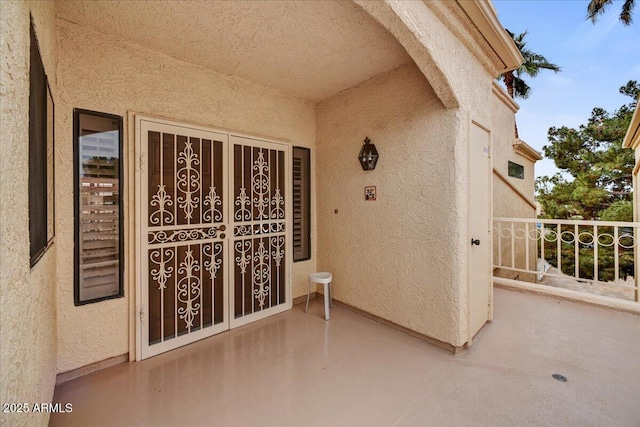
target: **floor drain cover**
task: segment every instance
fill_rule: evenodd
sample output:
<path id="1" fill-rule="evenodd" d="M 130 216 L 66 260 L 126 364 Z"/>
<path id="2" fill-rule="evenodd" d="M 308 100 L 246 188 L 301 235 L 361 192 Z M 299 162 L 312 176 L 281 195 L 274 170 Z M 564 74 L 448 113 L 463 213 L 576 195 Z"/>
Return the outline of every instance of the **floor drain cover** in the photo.
<path id="1" fill-rule="evenodd" d="M 558 374 L 553 374 L 552 377 L 557 380 L 563 382 L 567 382 L 567 378 L 565 376 Z"/>

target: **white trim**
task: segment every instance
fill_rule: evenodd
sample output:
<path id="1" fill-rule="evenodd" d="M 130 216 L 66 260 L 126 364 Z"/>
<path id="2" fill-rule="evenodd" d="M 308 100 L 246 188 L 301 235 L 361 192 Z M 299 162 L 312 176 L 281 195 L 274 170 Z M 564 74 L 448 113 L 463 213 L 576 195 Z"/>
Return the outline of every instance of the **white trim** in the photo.
<path id="1" fill-rule="evenodd" d="M 131 286 L 135 291 L 135 306 L 132 320 L 135 324 L 136 335 L 135 340 L 136 345 L 135 350 L 135 360 L 139 362 L 142 358 L 142 325 L 139 313 L 141 312 L 143 306 L 140 288 L 142 282 L 141 278 L 142 274 L 140 270 L 140 244 L 140 234 L 136 228 L 133 232 L 135 233 L 135 249 L 134 253 L 135 273 L 135 284 Z M 134 158 L 132 162 L 135 173 L 135 224 L 139 223 L 141 200 L 140 190 L 141 186 L 140 167 L 140 147 L 141 143 L 140 130 L 140 117 L 131 113 L 129 115 L 134 116 L 135 124 L 134 131 L 135 135 L 134 140 Z"/>
<path id="2" fill-rule="evenodd" d="M 522 157 L 534 163 L 535 165 L 535 162 L 543 159 L 543 155 L 525 142 L 520 139 L 516 139 L 516 142 L 512 146 L 515 152 Z"/>
<path id="3" fill-rule="evenodd" d="M 538 224 L 537 223 L 551 224 L 572 225 L 605 226 L 611 226 L 640 228 L 640 222 L 605 221 L 595 220 L 573 220 L 553 219 L 531 218 L 521 218 L 497 217 L 492 220 L 503 222 L 522 222 Z"/>
<path id="4" fill-rule="evenodd" d="M 526 292 L 559 299 L 596 306 L 603 308 L 640 315 L 640 305 L 636 302 L 630 301 L 594 294 L 588 294 L 581 292 L 568 289 L 554 287 L 546 285 L 537 284 L 497 277 L 494 277 L 493 280 L 496 287 L 515 291 Z"/>
<path id="5" fill-rule="evenodd" d="M 502 26 L 490 1 L 484 0 L 457 0 L 460 6 L 473 22 L 504 64 L 499 73 L 503 73 L 512 70 L 516 69 L 523 63 L 523 58 L 513 40 Z"/>
<path id="6" fill-rule="evenodd" d="M 635 149 L 640 145 L 640 107 L 636 106 L 630 125 L 625 135 L 623 142 L 623 147 Z"/>
<path id="7" fill-rule="evenodd" d="M 126 122 L 127 138 L 124 142 L 126 149 L 124 152 L 124 170 L 126 174 L 126 178 L 124 186 L 127 192 L 127 196 L 125 200 L 125 232 L 124 236 L 125 260 L 124 262 L 125 266 L 126 289 L 129 306 L 128 305 L 129 352 L 128 356 L 130 361 L 135 361 L 139 351 L 136 338 L 138 336 L 136 318 L 137 297 L 136 284 L 137 247 L 138 247 L 136 228 L 136 196 L 138 193 L 137 189 L 136 162 L 136 150 L 135 115 L 132 111 L 127 111 Z"/>
<path id="8" fill-rule="evenodd" d="M 466 227 L 467 233 L 463 240 L 465 249 L 467 270 L 466 284 L 467 296 L 466 324 L 467 330 L 467 340 L 466 345 L 471 346 L 473 342 L 473 336 L 471 332 L 471 276 L 470 247 L 466 243 L 471 239 L 471 235 L 468 218 Z M 470 113 L 466 111 L 466 123 L 467 127 L 466 131 L 467 141 L 467 151 L 468 155 L 467 164 L 467 177 L 468 181 L 467 188 L 467 195 L 468 215 L 470 218 L 471 212 L 470 190 L 471 188 L 471 130 L 472 122 Z"/>
<path id="9" fill-rule="evenodd" d="M 492 83 L 492 91 L 495 96 L 515 114 L 519 111 L 520 107 L 519 106 L 508 93 L 497 81 L 493 80 Z"/>

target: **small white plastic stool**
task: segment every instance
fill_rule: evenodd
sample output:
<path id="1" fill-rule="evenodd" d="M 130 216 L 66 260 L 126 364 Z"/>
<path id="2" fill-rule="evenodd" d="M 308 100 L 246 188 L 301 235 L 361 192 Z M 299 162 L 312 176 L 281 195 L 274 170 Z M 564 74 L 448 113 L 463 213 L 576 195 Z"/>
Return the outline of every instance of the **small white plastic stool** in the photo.
<path id="1" fill-rule="evenodd" d="M 307 301 L 305 311 L 306 313 L 308 310 L 309 302 L 311 285 L 312 281 L 314 283 L 324 284 L 324 296 L 325 316 L 325 320 L 330 320 L 330 313 L 329 308 L 332 307 L 332 302 L 330 286 L 332 281 L 332 277 L 331 273 L 325 272 L 316 273 L 310 274 L 309 279 Z"/>

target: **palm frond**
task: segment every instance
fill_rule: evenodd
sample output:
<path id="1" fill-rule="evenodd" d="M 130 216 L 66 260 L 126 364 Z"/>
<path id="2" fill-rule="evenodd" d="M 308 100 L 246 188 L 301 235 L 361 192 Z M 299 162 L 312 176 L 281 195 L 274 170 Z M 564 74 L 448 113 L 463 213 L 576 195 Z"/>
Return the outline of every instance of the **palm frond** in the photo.
<path id="1" fill-rule="evenodd" d="M 514 95 L 515 97 L 519 97 L 524 99 L 528 98 L 530 92 L 530 88 L 526 83 L 525 81 L 520 78 L 516 76 L 513 81 Z"/>
<path id="2" fill-rule="evenodd" d="M 590 19 L 594 24 L 597 20 L 598 16 L 604 13 L 608 5 L 612 3 L 612 0 L 591 0 L 587 8 L 587 19 Z"/>
<path id="3" fill-rule="evenodd" d="M 519 75 L 526 74 L 532 77 L 536 77 L 540 70 L 544 69 L 556 72 L 562 70 L 559 66 L 550 62 L 541 54 L 534 53 L 527 49 L 522 49 L 521 51 L 524 61 L 516 72 Z"/>
<path id="4" fill-rule="evenodd" d="M 626 0 L 622 6 L 622 10 L 620 16 L 620 21 L 625 25 L 630 25 L 632 21 L 632 14 L 633 8 L 635 5 L 635 0 Z"/>
<path id="5" fill-rule="evenodd" d="M 596 23 L 598 17 L 603 14 L 608 6 L 612 4 L 612 0 L 591 0 L 587 7 L 587 19 L 589 19 L 594 23 Z M 625 0 L 623 4 L 619 19 L 623 24 L 629 26 L 632 22 L 632 15 L 633 9 L 635 5 L 635 0 Z"/>
<path id="6" fill-rule="evenodd" d="M 524 60 L 520 67 L 515 70 L 502 74 L 508 93 L 513 97 L 527 98 L 531 89 L 521 77 L 527 75 L 532 77 L 536 77 L 541 69 L 545 69 L 557 72 L 561 70 L 559 66 L 550 62 L 542 55 L 536 53 L 527 48 L 525 38 L 528 33 L 527 31 L 517 35 L 507 29 L 505 29 L 512 39 L 519 50 Z"/>

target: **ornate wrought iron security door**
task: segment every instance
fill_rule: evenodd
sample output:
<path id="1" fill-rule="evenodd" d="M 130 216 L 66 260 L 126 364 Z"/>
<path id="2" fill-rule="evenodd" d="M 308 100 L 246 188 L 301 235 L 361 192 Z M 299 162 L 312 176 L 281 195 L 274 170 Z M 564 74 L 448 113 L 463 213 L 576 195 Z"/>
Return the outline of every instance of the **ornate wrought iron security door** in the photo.
<path id="1" fill-rule="evenodd" d="M 225 262 L 228 252 L 228 240 L 225 234 L 228 226 L 227 193 L 228 135 L 174 123 L 150 119 L 138 119 L 136 132 L 139 136 L 140 162 L 137 183 L 138 187 L 136 205 L 139 209 L 138 225 L 140 242 L 139 279 L 141 283 L 141 357 L 146 358 L 209 336 L 228 329 L 228 274 Z"/>
<path id="2" fill-rule="evenodd" d="M 143 359 L 291 308 L 290 283 L 291 248 L 289 239 L 290 197 L 289 145 L 256 139 L 163 120 L 137 116 L 136 121 L 136 247 L 136 275 L 139 286 L 137 295 L 138 357 Z"/>
<path id="3" fill-rule="evenodd" d="M 288 287 L 291 254 L 290 241 L 288 237 L 290 203 L 289 196 L 289 149 L 287 145 L 236 136 L 232 135 L 230 139 L 232 162 L 232 172 L 230 186 L 230 193 L 233 198 L 230 221 L 232 226 L 229 231 L 232 235 L 230 245 L 231 256 L 230 263 L 231 279 L 233 283 L 231 293 L 231 327 L 238 326 L 291 308 L 290 291 Z"/>

